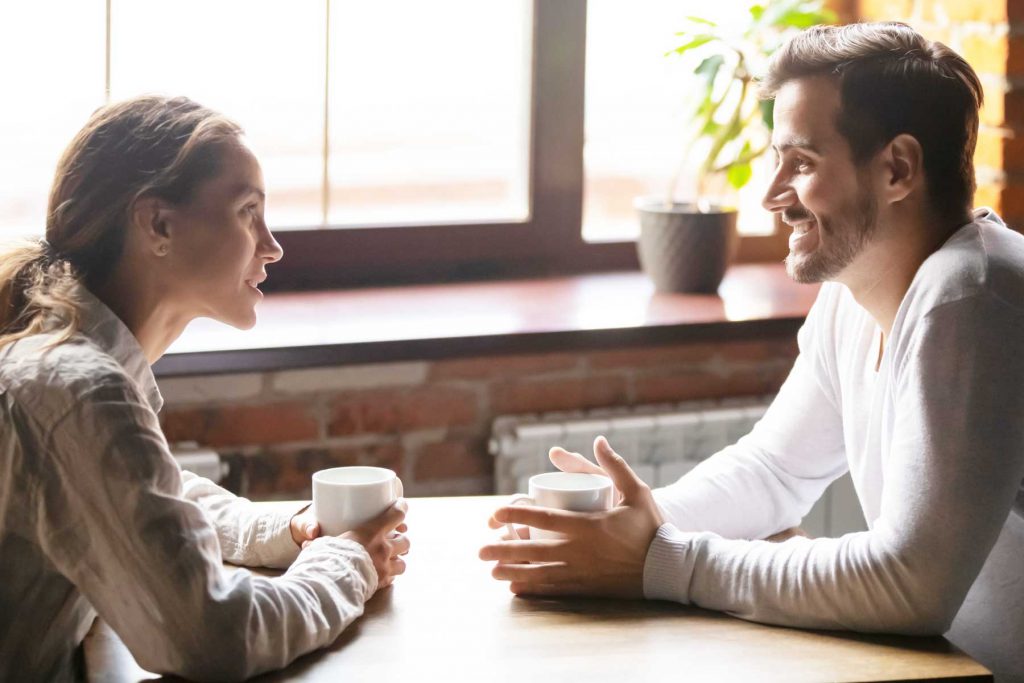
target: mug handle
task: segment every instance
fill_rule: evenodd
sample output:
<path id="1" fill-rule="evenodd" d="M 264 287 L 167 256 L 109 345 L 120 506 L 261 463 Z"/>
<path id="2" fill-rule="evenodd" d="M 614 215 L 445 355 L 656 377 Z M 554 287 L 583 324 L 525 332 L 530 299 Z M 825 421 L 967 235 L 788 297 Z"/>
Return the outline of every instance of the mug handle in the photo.
<path id="1" fill-rule="evenodd" d="M 511 506 L 525 504 L 532 505 L 536 504 L 533 498 L 525 494 L 515 494 L 506 505 Z M 512 523 L 506 523 L 506 528 L 512 540 L 524 540 L 519 535 Z"/>

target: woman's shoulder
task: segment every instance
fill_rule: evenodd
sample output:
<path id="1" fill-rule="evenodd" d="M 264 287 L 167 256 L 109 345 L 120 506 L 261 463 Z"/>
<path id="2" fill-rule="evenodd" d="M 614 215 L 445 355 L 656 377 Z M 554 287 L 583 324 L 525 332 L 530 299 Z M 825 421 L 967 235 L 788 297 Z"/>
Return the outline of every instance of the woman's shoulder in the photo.
<path id="1" fill-rule="evenodd" d="M 85 336 L 78 334 L 58 344 L 54 335 L 43 333 L 22 338 L 0 349 L 0 392 L 6 393 L 24 408 L 31 410 L 39 417 L 62 414 L 89 395 L 101 388 L 129 387 L 131 382 L 123 367 L 109 354 Z"/>

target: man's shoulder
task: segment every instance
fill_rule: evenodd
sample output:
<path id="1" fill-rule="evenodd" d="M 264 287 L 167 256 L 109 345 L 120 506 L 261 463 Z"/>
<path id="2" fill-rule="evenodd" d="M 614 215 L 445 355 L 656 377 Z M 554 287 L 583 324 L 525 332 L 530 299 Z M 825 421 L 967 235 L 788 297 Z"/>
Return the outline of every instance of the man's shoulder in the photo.
<path id="1" fill-rule="evenodd" d="M 922 316 L 948 304 L 974 299 L 992 300 L 1020 310 L 1024 303 L 1024 236 L 1008 228 L 993 213 L 982 215 L 956 232 L 945 244 L 924 262 L 915 277 L 907 296 L 907 314 Z"/>

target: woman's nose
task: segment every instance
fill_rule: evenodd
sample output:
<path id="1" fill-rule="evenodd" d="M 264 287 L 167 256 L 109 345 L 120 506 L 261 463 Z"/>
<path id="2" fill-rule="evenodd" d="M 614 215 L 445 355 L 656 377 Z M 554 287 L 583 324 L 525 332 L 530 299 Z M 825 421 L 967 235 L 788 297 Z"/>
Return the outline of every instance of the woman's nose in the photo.
<path id="1" fill-rule="evenodd" d="M 263 229 L 264 233 L 260 242 L 260 247 L 259 256 L 269 263 L 280 261 L 283 256 L 283 249 L 274 237 L 268 227 L 264 224 Z"/>

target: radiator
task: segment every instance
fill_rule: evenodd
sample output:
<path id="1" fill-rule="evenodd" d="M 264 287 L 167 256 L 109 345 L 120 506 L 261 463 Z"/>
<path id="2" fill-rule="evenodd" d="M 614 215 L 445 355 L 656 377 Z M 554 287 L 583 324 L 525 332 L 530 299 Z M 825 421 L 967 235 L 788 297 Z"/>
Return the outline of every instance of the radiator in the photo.
<path id="1" fill-rule="evenodd" d="M 171 453 L 182 469 L 187 470 L 199 476 L 209 479 L 215 483 L 220 483 L 228 471 L 228 464 L 222 461 L 218 454 L 211 449 L 200 447 L 196 442 L 180 442 L 171 446 Z"/>
<path id="2" fill-rule="evenodd" d="M 500 494 L 525 491 L 529 476 L 554 469 L 547 457 L 549 447 L 557 445 L 582 454 L 593 460 L 593 442 L 597 435 L 605 435 L 613 447 L 645 482 L 654 487 L 674 482 L 702 460 L 747 434 L 764 413 L 771 399 L 762 398 L 749 400 L 705 401 L 617 410 L 499 417 L 494 421 L 490 449 L 495 458 L 495 491 Z"/>
<path id="3" fill-rule="evenodd" d="M 501 416 L 494 420 L 489 449 L 495 460 L 495 492 L 501 494 L 526 492 L 529 476 L 555 469 L 548 459 L 548 450 L 555 445 L 583 454 L 593 461 L 593 442 L 597 435 L 605 435 L 613 447 L 645 482 L 654 488 L 675 482 L 703 460 L 747 434 L 766 411 L 772 397 L 754 399 L 733 399 L 583 412 Z M 867 528 L 856 493 L 847 474 L 830 486 L 800 524 L 812 536 L 837 536 Z"/>

